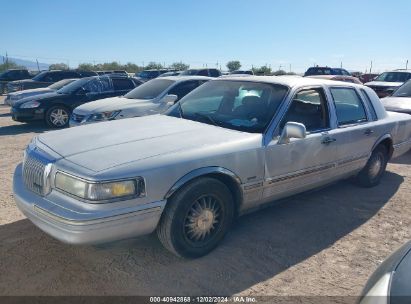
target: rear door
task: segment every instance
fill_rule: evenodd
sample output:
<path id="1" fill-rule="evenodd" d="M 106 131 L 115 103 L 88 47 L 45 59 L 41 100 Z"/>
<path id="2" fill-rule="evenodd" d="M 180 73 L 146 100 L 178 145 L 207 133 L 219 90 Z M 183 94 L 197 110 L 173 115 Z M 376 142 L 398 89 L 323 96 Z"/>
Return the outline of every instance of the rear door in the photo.
<path id="1" fill-rule="evenodd" d="M 347 87 L 340 86 L 336 87 L 330 87 L 329 91 L 333 101 L 333 106 L 335 110 L 337 123 L 338 143 L 338 158 L 337 167 L 339 175 L 355 171 L 360 169 L 366 164 L 379 133 L 376 128 L 374 122 L 375 117 L 370 112 L 367 108 L 360 91 L 353 87 Z"/>
<path id="2" fill-rule="evenodd" d="M 74 100 L 71 104 L 72 109 L 80 105 L 88 102 L 106 98 L 115 96 L 112 83 L 109 77 L 96 77 L 91 80 L 82 87 L 88 92 L 84 96 L 80 96 Z"/>
<path id="3" fill-rule="evenodd" d="M 131 79 L 127 78 L 112 78 L 112 82 L 114 90 L 114 94 L 117 96 L 121 96 L 127 93 L 131 90 L 135 88 L 135 84 L 134 83 Z"/>

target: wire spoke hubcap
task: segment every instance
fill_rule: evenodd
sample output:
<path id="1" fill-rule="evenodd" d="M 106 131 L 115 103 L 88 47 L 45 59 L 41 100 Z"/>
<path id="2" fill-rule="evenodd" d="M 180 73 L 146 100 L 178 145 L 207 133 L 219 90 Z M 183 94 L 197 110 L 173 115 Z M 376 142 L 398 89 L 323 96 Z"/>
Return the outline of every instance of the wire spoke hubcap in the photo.
<path id="1" fill-rule="evenodd" d="M 186 216 L 184 223 L 184 229 L 185 235 L 187 239 L 194 243 L 203 242 L 208 240 L 214 235 L 218 228 L 221 222 L 221 214 L 222 216 L 221 203 L 217 199 L 212 196 L 207 195 L 201 197 L 195 201 L 193 203 Z"/>
<path id="2" fill-rule="evenodd" d="M 68 113 L 63 109 L 56 109 L 52 111 L 50 115 L 51 121 L 54 125 L 58 126 L 62 126 L 66 124 L 68 120 Z"/>
<path id="3" fill-rule="evenodd" d="M 370 166 L 370 174 L 374 179 L 380 172 L 383 164 L 383 160 L 381 155 L 376 155 L 375 159 L 373 161 Z"/>

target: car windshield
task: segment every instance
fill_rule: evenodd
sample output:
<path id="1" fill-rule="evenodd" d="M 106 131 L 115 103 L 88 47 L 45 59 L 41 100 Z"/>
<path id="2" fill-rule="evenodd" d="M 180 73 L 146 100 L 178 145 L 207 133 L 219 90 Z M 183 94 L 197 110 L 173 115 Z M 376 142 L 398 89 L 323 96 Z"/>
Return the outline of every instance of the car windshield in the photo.
<path id="1" fill-rule="evenodd" d="M 70 83 L 71 83 L 77 79 L 66 79 L 59 81 L 47 87 L 53 90 L 58 90 L 67 85 Z"/>
<path id="2" fill-rule="evenodd" d="M 39 81 L 41 81 L 48 72 L 49 71 L 45 71 L 41 72 L 32 78 L 32 80 Z"/>
<path id="3" fill-rule="evenodd" d="M 400 87 L 394 92 L 392 96 L 399 97 L 411 97 L 411 80 L 410 80 L 405 83 L 405 84 Z"/>
<path id="4" fill-rule="evenodd" d="M 160 73 L 159 71 L 143 71 L 138 74 L 138 77 L 144 78 L 148 78 L 149 79 L 157 77 Z"/>
<path id="5" fill-rule="evenodd" d="M 156 98 L 158 96 L 168 88 L 175 82 L 174 80 L 162 79 L 154 79 L 144 83 L 131 91 L 125 95 L 123 96 L 130 99 L 142 99 L 147 100 Z"/>
<path id="6" fill-rule="evenodd" d="M 404 82 L 410 79 L 411 77 L 411 73 L 399 72 L 385 72 L 381 74 L 375 79 L 375 81 L 392 82 Z"/>
<path id="7" fill-rule="evenodd" d="M 201 122 L 235 130 L 253 133 L 263 133 L 273 117 L 284 98 L 288 90 L 286 86 L 274 84 L 244 81 L 223 80 L 207 82 L 184 97 L 181 101 L 170 108 L 165 114 L 168 115 Z"/>

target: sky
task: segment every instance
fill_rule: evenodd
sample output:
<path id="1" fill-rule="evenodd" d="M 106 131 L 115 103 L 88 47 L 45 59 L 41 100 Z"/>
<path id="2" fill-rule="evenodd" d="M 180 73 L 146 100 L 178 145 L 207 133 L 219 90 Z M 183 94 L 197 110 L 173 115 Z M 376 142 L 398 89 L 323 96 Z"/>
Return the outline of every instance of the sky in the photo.
<path id="1" fill-rule="evenodd" d="M 373 71 L 382 71 L 395 68 L 404 68 L 409 58 L 411 67 L 411 0 L 342 0 L 167 0 L 68 0 L 64 1 L 42 0 L 0 0 L 1 13 L 0 55 L 32 60 L 48 63 L 63 62 L 73 67 L 84 62 L 94 63 L 116 61 L 123 63 L 132 62 L 140 65 L 153 61 L 169 64 L 182 61 L 193 67 L 223 67 L 229 60 L 239 60 L 245 69 L 254 66 L 270 65 L 273 70 L 282 69 L 302 72 L 314 64 L 338 67 L 342 64 L 345 69 L 364 71 L 373 63 Z"/>

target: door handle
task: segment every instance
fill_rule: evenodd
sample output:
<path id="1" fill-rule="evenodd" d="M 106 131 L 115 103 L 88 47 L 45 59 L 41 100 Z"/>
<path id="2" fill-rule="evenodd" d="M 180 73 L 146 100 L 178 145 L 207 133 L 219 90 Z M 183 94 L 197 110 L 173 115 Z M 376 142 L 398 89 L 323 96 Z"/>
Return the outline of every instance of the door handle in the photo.
<path id="1" fill-rule="evenodd" d="M 375 132 L 371 129 L 366 129 L 364 133 L 364 134 L 368 136 L 372 134 L 373 133 Z"/>
<path id="2" fill-rule="evenodd" d="M 326 144 L 327 145 L 336 141 L 336 139 L 334 138 L 329 137 L 325 137 L 321 142 L 322 144 Z"/>

